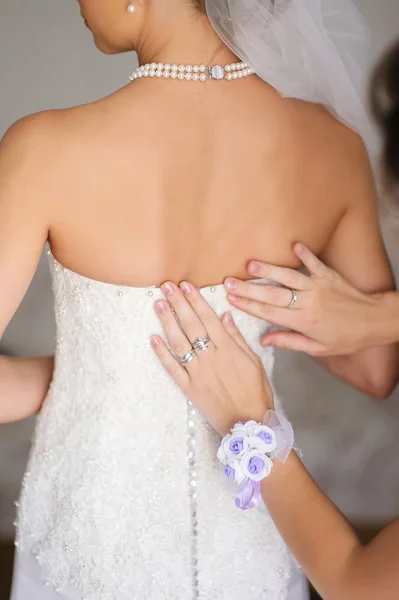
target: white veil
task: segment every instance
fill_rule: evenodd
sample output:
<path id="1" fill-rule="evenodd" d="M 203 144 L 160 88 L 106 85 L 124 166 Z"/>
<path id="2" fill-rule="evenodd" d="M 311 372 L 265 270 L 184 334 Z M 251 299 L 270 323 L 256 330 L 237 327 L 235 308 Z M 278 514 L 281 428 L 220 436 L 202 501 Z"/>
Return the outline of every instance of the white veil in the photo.
<path id="1" fill-rule="evenodd" d="M 241 59 L 253 67 L 258 75 L 278 91 L 281 95 L 323 104 L 340 120 L 360 134 L 372 156 L 377 150 L 376 135 L 367 113 L 367 80 L 365 66 L 368 50 L 369 32 L 360 14 L 350 0 L 206 0 L 207 14 L 215 30 L 228 47 Z"/>

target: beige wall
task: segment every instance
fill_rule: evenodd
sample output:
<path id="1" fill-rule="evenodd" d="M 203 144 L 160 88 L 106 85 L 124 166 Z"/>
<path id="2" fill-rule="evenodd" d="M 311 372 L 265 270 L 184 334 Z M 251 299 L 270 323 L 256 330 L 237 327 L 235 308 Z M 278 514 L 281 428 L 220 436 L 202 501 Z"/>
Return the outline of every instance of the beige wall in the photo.
<path id="1" fill-rule="evenodd" d="M 305 452 L 306 461 L 323 486 L 351 516 L 370 519 L 388 518 L 396 509 L 394 498 L 399 498 L 399 468 L 393 459 L 399 452 L 398 428 L 393 415 L 399 416 L 395 399 L 380 406 L 340 384 L 305 357 L 284 355 L 278 362 L 280 386 L 291 416 L 297 426 L 299 443 Z M 26 114 L 53 107 L 58 108 L 89 101 L 106 94 L 124 84 L 135 63 L 134 54 L 107 58 L 97 52 L 80 18 L 77 3 L 72 1 L 56 2 L 49 0 L 1 0 L 0 7 L 0 135 L 15 120 Z M 20 309 L 3 337 L 3 347 L 18 354 L 46 353 L 52 351 L 54 336 L 52 301 L 46 264 L 44 259 Z M 0 533 L 11 533 L 12 501 L 16 496 L 29 445 L 32 422 L 0 427 Z M 358 0 L 357 4 L 373 29 L 373 56 L 377 54 L 399 30 L 399 0 Z M 397 253 L 399 267 L 399 246 L 392 232 L 388 239 L 392 255 Z"/>

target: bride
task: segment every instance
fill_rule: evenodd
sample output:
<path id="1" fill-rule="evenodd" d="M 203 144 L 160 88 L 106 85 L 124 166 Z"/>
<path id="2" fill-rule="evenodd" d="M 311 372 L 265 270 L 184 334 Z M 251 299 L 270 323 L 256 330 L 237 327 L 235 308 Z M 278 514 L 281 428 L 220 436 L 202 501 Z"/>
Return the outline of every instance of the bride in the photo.
<path id="1" fill-rule="evenodd" d="M 4 331 L 30 283 L 46 241 L 50 242 L 49 258 L 55 296 L 57 339 L 54 376 L 39 416 L 18 510 L 16 559 L 12 600 L 186 600 L 301 599 L 307 597 L 290 555 L 265 509 L 243 513 L 231 506 L 231 494 L 214 459 L 218 439 L 162 369 L 152 351 L 148 338 L 161 330 L 153 304 L 174 294 L 177 282 L 194 281 L 219 315 L 229 308 L 222 283 L 227 274 L 243 277 L 250 257 L 294 268 L 291 245 L 298 238 L 350 281 L 365 292 L 391 289 L 394 283 L 380 235 L 373 179 L 363 141 L 369 142 L 367 123 L 355 82 L 360 78 L 351 70 L 362 34 L 358 15 L 347 0 L 334 1 L 336 13 L 328 10 L 328 1 L 320 3 L 328 19 L 309 2 L 251 0 L 171 0 L 79 0 L 82 15 L 99 49 L 108 54 L 136 50 L 141 67 L 130 76 L 130 84 L 92 104 L 33 115 L 12 126 L 0 146 L 0 332 Z M 342 379 L 375 397 L 385 397 L 396 383 L 398 356 L 396 347 L 387 346 L 345 357 L 326 358 L 325 366 Z M 273 348 L 262 349 L 259 340 L 271 326 L 237 310 L 234 317 L 252 348 L 260 353 L 269 377 L 273 369 Z M 18 394 L 1 406 L 2 420 L 16 420 L 34 411 L 19 403 Z M 193 358 L 192 349 L 174 343 L 183 366 Z M 37 380 L 51 376 L 41 364 Z M 199 352 L 207 340 L 190 340 Z M 339 46 L 350 38 L 352 47 Z M 156 304 L 162 312 L 166 301 Z"/>

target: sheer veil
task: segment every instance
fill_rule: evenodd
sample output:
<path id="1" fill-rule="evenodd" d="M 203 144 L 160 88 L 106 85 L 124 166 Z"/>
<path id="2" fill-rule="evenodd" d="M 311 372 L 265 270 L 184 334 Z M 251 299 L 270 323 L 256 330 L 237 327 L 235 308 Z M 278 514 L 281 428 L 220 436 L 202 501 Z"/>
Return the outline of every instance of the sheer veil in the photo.
<path id="1" fill-rule="evenodd" d="M 238 57 L 253 67 L 258 75 L 278 91 L 281 95 L 323 104 L 339 119 L 362 136 L 372 157 L 378 150 L 377 137 L 368 115 L 366 61 L 368 52 L 369 32 L 361 16 L 351 0 L 206 0 L 207 13 L 216 32 Z"/>

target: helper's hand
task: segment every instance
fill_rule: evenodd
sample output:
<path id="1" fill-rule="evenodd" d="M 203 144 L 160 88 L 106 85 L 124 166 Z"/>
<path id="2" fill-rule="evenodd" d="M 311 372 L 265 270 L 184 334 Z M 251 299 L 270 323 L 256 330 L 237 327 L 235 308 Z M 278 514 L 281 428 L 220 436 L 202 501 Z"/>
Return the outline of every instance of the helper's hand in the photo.
<path id="1" fill-rule="evenodd" d="M 260 358 L 251 350 L 238 330 L 230 314 L 226 314 L 221 321 L 193 284 L 183 282 L 180 287 L 168 282 L 161 287 L 167 299 L 156 303 L 155 308 L 162 324 L 173 354 L 169 350 L 160 336 L 154 336 L 151 340 L 154 349 L 162 364 L 189 399 L 221 436 L 226 435 L 235 423 L 252 419 L 258 422 L 262 422 L 267 411 L 274 408 L 273 394 Z M 202 340 L 202 349 L 193 350 L 196 340 Z M 187 363 L 184 367 L 177 357 L 181 359 L 186 356 Z M 177 322 L 175 316 L 180 320 L 181 328 Z"/>
<path id="2" fill-rule="evenodd" d="M 232 305 L 250 314 L 293 331 L 274 332 L 266 335 L 262 342 L 265 346 L 270 345 L 292 350 L 305 352 L 313 356 L 328 356 L 349 355 L 377 344 L 373 342 L 371 323 L 375 323 L 381 310 L 381 295 L 367 295 L 360 292 L 334 271 L 326 266 L 309 250 L 301 244 L 295 244 L 294 251 L 309 271 L 310 277 L 292 269 L 279 267 L 259 262 L 251 262 L 248 267 L 249 273 L 253 276 L 270 280 L 279 284 L 283 287 L 250 283 L 228 277 L 224 283 L 229 293 L 229 300 Z M 294 290 L 298 298 L 293 306 L 288 308 L 293 297 Z"/>

